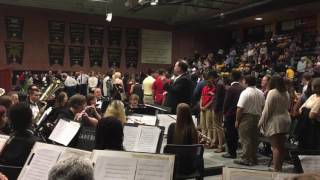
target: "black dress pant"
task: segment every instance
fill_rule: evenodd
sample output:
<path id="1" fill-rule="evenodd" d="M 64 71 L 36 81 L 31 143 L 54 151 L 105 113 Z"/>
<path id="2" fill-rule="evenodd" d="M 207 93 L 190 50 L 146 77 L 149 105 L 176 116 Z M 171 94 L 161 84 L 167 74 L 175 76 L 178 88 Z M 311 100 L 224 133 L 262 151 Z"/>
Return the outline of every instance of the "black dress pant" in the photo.
<path id="1" fill-rule="evenodd" d="M 235 115 L 233 116 L 225 116 L 224 124 L 224 128 L 225 136 L 228 152 L 231 156 L 232 155 L 236 156 L 236 151 L 238 147 L 238 140 L 239 136 L 238 135 L 238 131 L 235 127 L 235 123 L 236 117 Z"/>
<path id="2" fill-rule="evenodd" d="M 87 96 L 87 84 L 80 84 L 79 87 L 79 93 L 82 95 Z"/>

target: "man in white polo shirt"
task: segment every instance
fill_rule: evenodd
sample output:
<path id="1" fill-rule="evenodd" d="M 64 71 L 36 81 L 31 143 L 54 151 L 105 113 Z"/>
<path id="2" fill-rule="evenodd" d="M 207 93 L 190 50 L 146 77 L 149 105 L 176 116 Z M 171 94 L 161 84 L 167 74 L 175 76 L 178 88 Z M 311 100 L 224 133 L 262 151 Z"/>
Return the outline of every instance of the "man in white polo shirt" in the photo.
<path id="1" fill-rule="evenodd" d="M 253 76 L 245 76 L 245 83 L 247 87 L 241 94 L 237 106 L 236 120 L 235 127 L 239 129 L 240 142 L 242 146 L 242 153 L 241 158 L 233 161 L 238 164 L 251 166 L 257 164 L 257 156 L 256 156 L 258 144 L 258 126 L 259 119 L 261 115 L 265 101 L 264 95 L 262 91 L 256 88 L 256 78 Z"/>

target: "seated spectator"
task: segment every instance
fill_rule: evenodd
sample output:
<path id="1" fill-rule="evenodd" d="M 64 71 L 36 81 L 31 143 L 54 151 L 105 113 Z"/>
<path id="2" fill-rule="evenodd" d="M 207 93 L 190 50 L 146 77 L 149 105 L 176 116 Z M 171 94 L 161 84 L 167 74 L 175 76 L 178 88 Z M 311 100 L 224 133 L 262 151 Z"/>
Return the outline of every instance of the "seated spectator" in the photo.
<path id="1" fill-rule="evenodd" d="M 120 100 L 113 100 L 109 106 L 108 107 L 104 115 L 104 117 L 113 117 L 121 121 L 121 122 L 123 125 L 126 121 L 126 117 L 124 105 Z"/>
<path id="2" fill-rule="evenodd" d="M 111 117 L 106 117 L 101 119 L 98 123 L 96 130 L 96 143 L 95 148 L 98 149 L 105 150 L 103 149 L 118 150 L 124 150 L 123 147 L 123 138 L 124 136 L 123 131 L 123 127 L 120 120 L 119 119 L 109 116 Z"/>
<path id="3" fill-rule="evenodd" d="M 90 161 L 91 160 L 81 158 L 79 157 L 72 157 L 67 159 L 60 161 L 52 167 L 50 171 L 48 176 L 48 180 L 94 180 L 94 171 L 93 166 Z"/>
<path id="4" fill-rule="evenodd" d="M 185 103 L 180 103 L 177 107 L 177 118 L 176 123 L 172 123 L 169 127 L 168 132 L 167 144 L 175 144 L 186 145 L 197 144 L 198 140 L 197 131 L 192 118 L 191 109 L 189 105 Z"/>
<path id="5" fill-rule="evenodd" d="M 28 104 L 24 103 L 14 105 L 9 112 L 9 118 L 11 122 L 12 127 L 14 131 L 12 135 L 11 134 L 11 139 L 8 143 L 4 148 L 0 157 L 0 163 L 6 165 L 19 166 L 23 166 L 28 157 L 31 150 L 35 142 L 39 140 L 33 133 L 30 129 L 32 124 L 32 112 Z"/>

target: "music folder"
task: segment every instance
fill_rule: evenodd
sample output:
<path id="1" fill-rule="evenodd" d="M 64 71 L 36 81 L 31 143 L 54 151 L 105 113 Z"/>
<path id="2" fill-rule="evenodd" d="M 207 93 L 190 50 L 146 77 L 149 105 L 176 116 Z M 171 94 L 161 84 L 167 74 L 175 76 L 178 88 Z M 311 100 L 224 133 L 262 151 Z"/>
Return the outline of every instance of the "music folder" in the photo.
<path id="1" fill-rule="evenodd" d="M 133 124 L 125 124 L 124 127 L 124 138 L 123 145 L 125 150 L 128 151 L 140 152 L 155 153 L 159 153 L 161 149 L 162 141 L 163 141 L 164 127 L 158 126 L 149 126 Z"/>

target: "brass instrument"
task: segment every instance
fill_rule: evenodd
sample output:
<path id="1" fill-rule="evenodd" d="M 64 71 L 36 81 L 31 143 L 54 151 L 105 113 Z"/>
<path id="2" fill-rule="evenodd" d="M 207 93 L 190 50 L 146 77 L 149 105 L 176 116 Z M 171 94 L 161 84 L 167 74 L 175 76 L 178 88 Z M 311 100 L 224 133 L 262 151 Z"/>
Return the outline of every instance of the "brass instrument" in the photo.
<path id="1" fill-rule="evenodd" d="M 39 109 L 39 113 L 36 116 L 33 121 L 33 123 L 37 123 L 40 119 L 45 111 L 47 107 L 47 102 L 46 102 L 58 89 L 62 88 L 63 83 L 60 80 L 56 79 L 58 80 L 53 80 L 53 82 L 52 82 L 41 96 L 39 100 L 43 106 Z"/>

